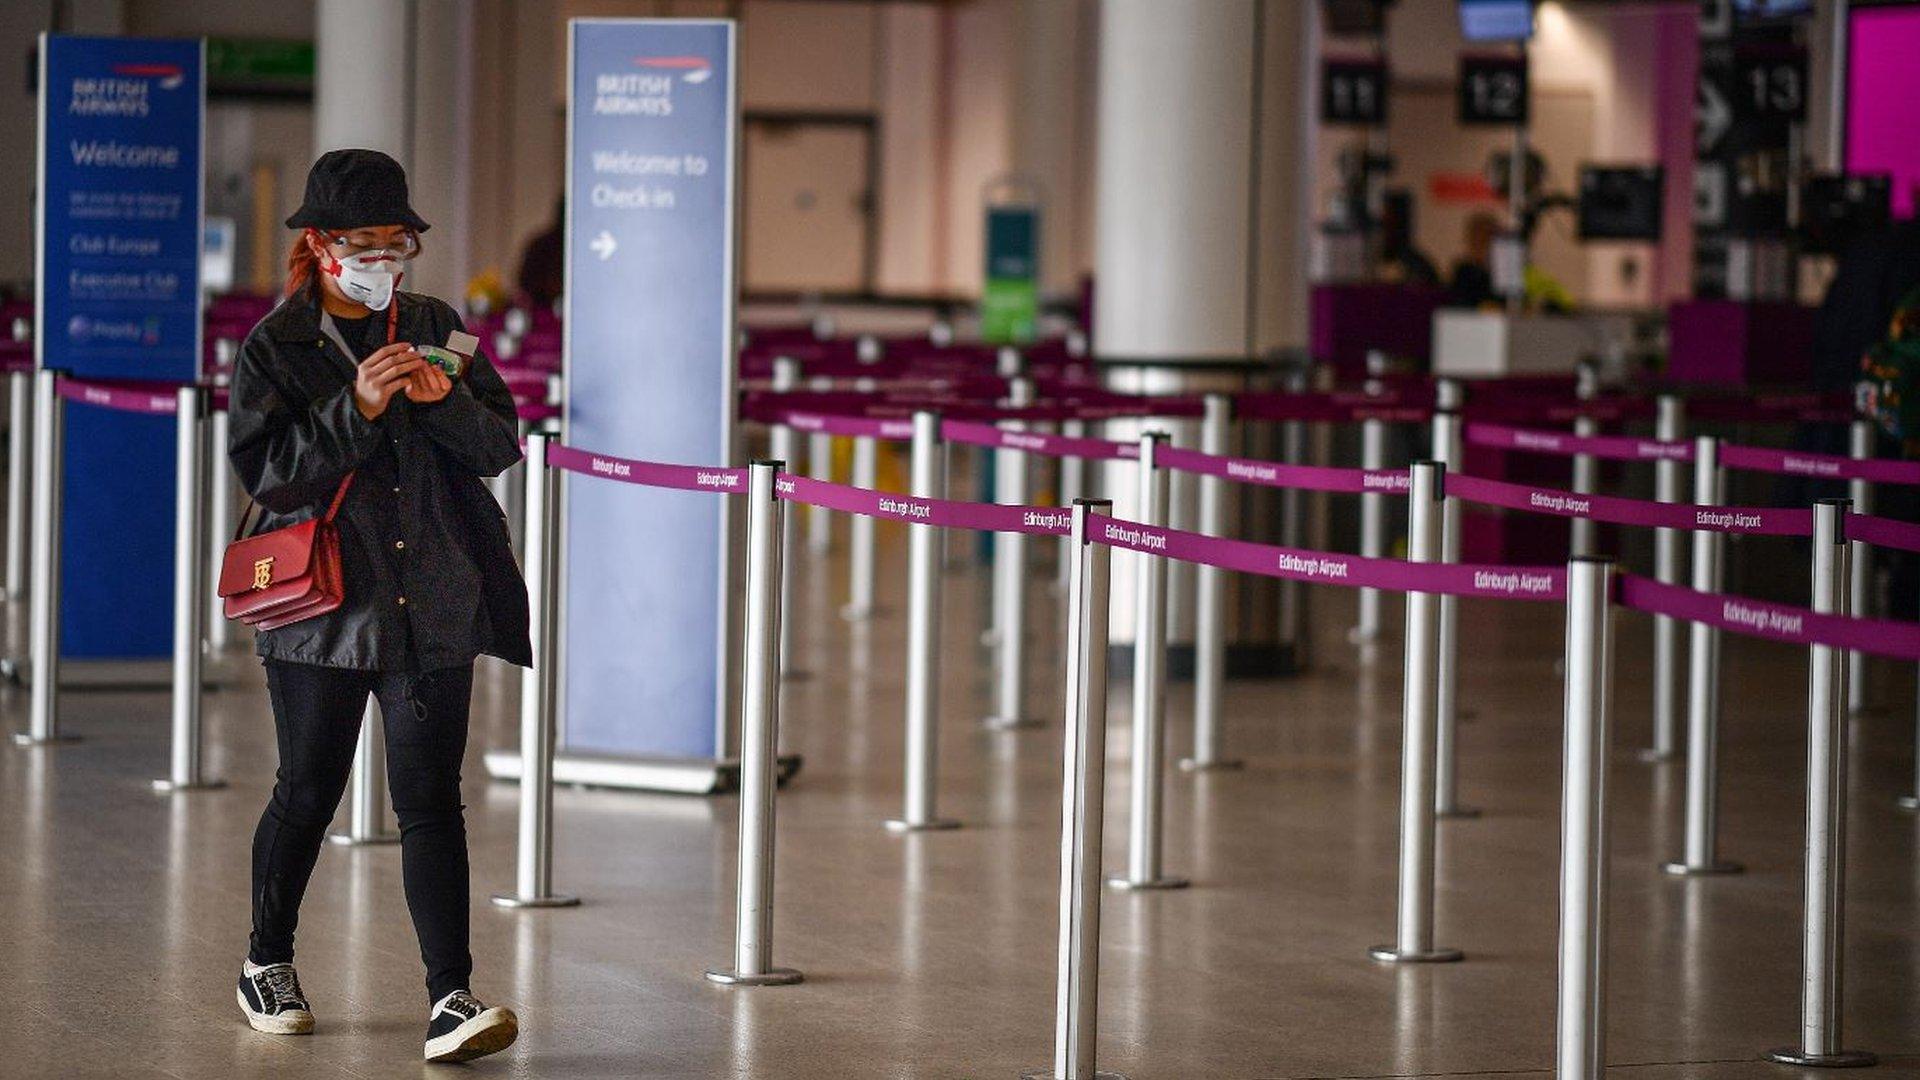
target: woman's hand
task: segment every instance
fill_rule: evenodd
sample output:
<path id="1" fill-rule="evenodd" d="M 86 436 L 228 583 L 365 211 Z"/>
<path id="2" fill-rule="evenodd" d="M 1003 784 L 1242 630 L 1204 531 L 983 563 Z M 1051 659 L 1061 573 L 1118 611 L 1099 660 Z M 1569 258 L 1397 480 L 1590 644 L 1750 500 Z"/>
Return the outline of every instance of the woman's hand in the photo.
<path id="1" fill-rule="evenodd" d="M 426 365 L 425 359 L 412 351 L 411 343 L 395 343 L 384 346 L 359 363 L 354 388 L 354 402 L 357 409 L 367 420 L 374 420 L 384 413 L 393 396 L 409 386 L 415 374 Z"/>
<path id="2" fill-rule="evenodd" d="M 451 378 L 437 365 L 425 362 L 420 368 L 412 373 L 406 386 L 405 392 L 408 399 L 416 404 L 428 404 L 442 400 L 451 392 L 453 385 Z"/>

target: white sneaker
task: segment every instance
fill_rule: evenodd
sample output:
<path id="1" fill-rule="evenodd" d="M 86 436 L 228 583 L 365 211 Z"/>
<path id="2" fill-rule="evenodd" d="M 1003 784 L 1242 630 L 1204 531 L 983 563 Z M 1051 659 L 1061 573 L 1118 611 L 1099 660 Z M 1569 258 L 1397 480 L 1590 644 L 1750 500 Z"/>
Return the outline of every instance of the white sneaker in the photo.
<path id="1" fill-rule="evenodd" d="M 257 1031 L 275 1034 L 307 1034 L 312 1032 L 315 1021 L 292 964 L 283 963 L 261 966 L 244 962 L 236 993 L 238 1002 L 252 1028 Z"/>
<path id="2" fill-rule="evenodd" d="M 425 1059 L 429 1062 L 462 1062 L 495 1053 L 510 1046 L 517 1038 L 517 1019 L 513 1011 L 500 1007 L 487 1007 L 465 989 L 448 994 L 432 1007 L 425 1046 Z"/>

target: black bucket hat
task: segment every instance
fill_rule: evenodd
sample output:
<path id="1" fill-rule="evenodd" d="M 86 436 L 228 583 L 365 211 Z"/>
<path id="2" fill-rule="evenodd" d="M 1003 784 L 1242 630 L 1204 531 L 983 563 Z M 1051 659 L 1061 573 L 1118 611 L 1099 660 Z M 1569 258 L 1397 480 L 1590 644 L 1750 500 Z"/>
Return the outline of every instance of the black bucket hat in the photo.
<path id="1" fill-rule="evenodd" d="M 342 149 L 327 152 L 314 163 L 307 177 L 303 204 L 285 223 L 290 228 L 349 229 L 370 226 L 400 224 L 422 233 L 430 227 L 410 206 L 405 171 L 392 157 L 373 149 Z"/>

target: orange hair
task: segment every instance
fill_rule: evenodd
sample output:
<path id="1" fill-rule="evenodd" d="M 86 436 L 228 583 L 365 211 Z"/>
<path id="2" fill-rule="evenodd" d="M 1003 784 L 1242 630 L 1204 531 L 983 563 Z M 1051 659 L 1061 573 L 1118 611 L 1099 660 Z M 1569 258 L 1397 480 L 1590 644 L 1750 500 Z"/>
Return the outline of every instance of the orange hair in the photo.
<path id="1" fill-rule="evenodd" d="M 287 278 L 284 295 L 290 298 L 312 283 L 318 261 L 308 242 L 309 230 L 302 230 L 296 237 L 288 255 L 287 264 Z"/>

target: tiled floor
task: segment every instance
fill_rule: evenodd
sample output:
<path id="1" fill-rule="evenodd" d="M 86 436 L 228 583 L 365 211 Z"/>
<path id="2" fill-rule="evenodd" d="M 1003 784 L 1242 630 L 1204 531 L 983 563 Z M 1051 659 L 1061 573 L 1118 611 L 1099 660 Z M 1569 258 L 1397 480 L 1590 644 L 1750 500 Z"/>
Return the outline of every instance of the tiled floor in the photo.
<path id="1" fill-rule="evenodd" d="M 734 801 L 563 789 L 557 796 L 558 885 L 587 899 L 578 910 L 504 912 L 484 899 L 512 882 L 516 788 L 485 781 L 479 751 L 514 744 L 516 680 L 500 667 L 482 674 L 469 775 L 478 992 L 519 1009 L 525 1034 L 510 1054 L 469 1067 L 473 1073 L 535 1077 L 1009 1077 L 1048 1061 L 1052 1006 L 1060 738 L 1052 601 L 1037 605 L 1033 695 L 1049 726 L 1016 734 L 987 733 L 977 574 L 948 577 L 942 809 L 966 821 L 963 831 L 896 837 L 879 824 L 899 807 L 902 679 L 899 537 L 886 528 L 881 598 L 893 606 L 867 626 L 830 616 L 841 593 L 839 560 L 801 562 L 798 660 L 813 676 L 788 686 L 786 742 L 807 764 L 780 802 L 777 956 L 809 977 L 791 989 L 727 990 L 700 977 L 730 955 Z M 1549 1077 L 1552 1063 L 1560 738 L 1559 611 L 1551 606 L 1465 603 L 1463 792 L 1486 816 L 1442 823 L 1438 911 L 1441 941 L 1468 951 L 1463 964 L 1398 969 L 1369 962 L 1365 947 L 1391 935 L 1398 788 L 1399 648 L 1390 640 L 1370 667 L 1341 642 L 1351 595 L 1316 593 L 1320 668 L 1300 679 L 1231 685 L 1228 742 L 1250 762 L 1243 772 L 1168 777 L 1168 869 L 1194 878 L 1190 891 L 1105 896 L 1100 1047 L 1102 1066 L 1145 1078 Z M 255 1035 L 239 1019 L 231 988 L 246 936 L 247 843 L 273 773 L 272 737 L 257 670 L 241 659 L 238 682 L 210 699 L 209 766 L 230 788 L 164 798 L 147 787 L 165 765 L 166 701 L 158 692 L 70 692 L 64 724 L 86 741 L 36 750 L 0 748 L 0 1077 L 387 1077 L 450 1072 L 419 1064 L 424 997 L 394 849 L 325 850 L 304 912 L 299 965 L 321 1023 L 310 1039 Z M 1633 760 L 1647 733 L 1645 621 L 1621 617 L 1608 1061 L 1631 1080 L 1795 1078 L 1756 1055 L 1796 1036 L 1806 665 L 1792 650 L 1740 640 L 1728 644 L 1723 850 L 1751 867 L 1745 876 L 1682 882 L 1654 869 L 1678 849 L 1681 772 Z M 1880 672 L 1886 710 L 1854 724 L 1848 944 L 1848 1042 L 1884 1055 L 1877 1077 L 1920 1077 L 1920 824 L 1891 805 L 1910 777 L 1912 678 Z M 1113 694 L 1107 862 L 1124 858 L 1126 693 Z M 1188 745 L 1188 688 L 1174 686 L 1171 757 Z M 18 725 L 25 693 L 4 690 L 0 707 Z"/>

